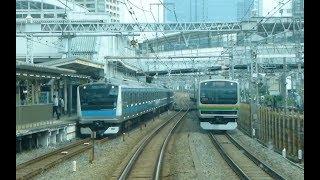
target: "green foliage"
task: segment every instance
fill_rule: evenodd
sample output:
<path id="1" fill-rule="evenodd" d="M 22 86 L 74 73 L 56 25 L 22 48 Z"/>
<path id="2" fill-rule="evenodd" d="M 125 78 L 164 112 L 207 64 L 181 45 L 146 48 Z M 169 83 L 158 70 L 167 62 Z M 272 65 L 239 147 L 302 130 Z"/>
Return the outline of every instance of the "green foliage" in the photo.
<path id="1" fill-rule="evenodd" d="M 261 82 L 258 84 L 258 87 L 259 95 L 265 95 L 269 94 L 268 87 Z"/>

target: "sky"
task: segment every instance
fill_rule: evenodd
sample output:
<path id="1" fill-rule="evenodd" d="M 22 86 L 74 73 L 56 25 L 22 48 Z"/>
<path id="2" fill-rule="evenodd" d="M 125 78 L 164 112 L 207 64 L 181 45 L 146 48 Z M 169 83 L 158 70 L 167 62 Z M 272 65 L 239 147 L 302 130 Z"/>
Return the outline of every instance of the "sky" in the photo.
<path id="1" fill-rule="evenodd" d="M 162 5 L 158 6 L 154 4 L 160 4 L 160 1 L 163 2 L 166 0 L 122 0 L 124 3 L 125 1 L 128 6 L 128 8 L 132 8 L 137 17 L 139 22 L 154 22 L 158 21 L 158 12 L 159 14 L 159 21 L 163 23 L 163 9 Z M 280 2 L 286 2 L 289 0 L 262 0 L 263 2 L 263 14 L 265 15 L 275 7 Z M 224 0 L 206 0 L 204 1 L 208 1 L 209 6 L 215 6 L 224 4 Z M 129 13 L 127 8 L 124 6 L 124 20 L 132 22 L 132 19 Z M 227 0 L 230 7 L 225 7 L 226 8 L 236 8 L 236 3 L 241 0 Z M 217 12 L 210 12 L 212 13 L 219 19 L 219 14 L 222 14 L 223 17 L 223 7 L 225 6 L 221 6 L 221 10 L 217 10 Z M 288 9 L 291 4 L 291 0 L 283 7 Z M 235 10 L 229 13 L 235 13 L 231 15 L 235 15 L 236 11 Z M 177 0 L 170 0 L 170 1 L 174 2 Z M 185 2 L 189 2 L 189 0 L 185 0 Z M 180 3 L 181 0 L 176 1 Z M 209 11 L 210 11 L 210 7 L 209 7 Z"/>
<path id="2" fill-rule="evenodd" d="M 134 12 L 133 18 L 137 18 L 139 23 L 149 22 L 150 23 L 157 22 L 158 20 L 162 23 L 164 19 L 163 16 L 163 6 L 159 5 L 159 6 L 154 4 L 160 4 L 160 1 L 164 3 L 164 0 L 122 0 L 122 2 L 126 2 L 127 6 L 127 7 L 123 4 L 123 8 L 124 10 L 123 15 L 124 21 L 122 22 L 138 22 L 133 20 L 128 10 L 132 8 L 131 12 Z M 263 0 L 263 14 L 265 15 L 270 11 L 274 8 L 273 7 L 277 5 L 279 1 L 287 2 L 289 0 Z M 223 0 L 207 0 L 209 3 L 209 5 L 218 5 L 223 3 Z M 234 1 L 234 7 L 232 8 L 235 8 L 236 4 L 239 0 L 228 0 L 228 4 L 232 5 L 232 1 Z M 148 39 L 149 38 L 154 37 L 155 33 L 145 33 Z M 221 9 L 221 11 L 214 12 L 215 16 L 219 16 L 219 13 L 223 13 L 223 9 Z M 137 39 L 140 40 L 140 41 L 146 39 L 145 36 L 142 36 Z M 287 7 L 292 2 L 288 2 L 286 6 L 283 7 Z M 234 9 L 234 14 L 231 15 L 235 15 L 236 11 Z M 170 1 L 174 1 L 176 0 L 172 0 Z M 189 1 L 185 0 L 186 2 Z M 216 18 L 219 19 L 219 17 Z"/>
<path id="3" fill-rule="evenodd" d="M 125 5 L 124 8 L 125 12 L 124 13 L 124 18 L 125 22 L 129 20 L 131 22 L 133 21 L 128 9 L 132 8 L 135 15 L 138 19 L 139 23 L 146 22 L 155 22 L 155 20 L 158 21 L 158 11 L 159 13 L 159 18 L 160 22 L 163 22 L 163 8 L 162 6 L 152 5 L 161 2 L 158 0 L 121 0 L 127 4 L 128 8 Z M 159 12 L 158 10 L 159 7 Z"/>

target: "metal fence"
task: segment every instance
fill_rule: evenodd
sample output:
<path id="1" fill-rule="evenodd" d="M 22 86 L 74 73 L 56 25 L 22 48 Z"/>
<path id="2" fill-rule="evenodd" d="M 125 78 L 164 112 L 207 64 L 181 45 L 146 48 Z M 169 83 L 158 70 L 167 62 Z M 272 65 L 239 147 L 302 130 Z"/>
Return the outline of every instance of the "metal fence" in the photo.
<path id="1" fill-rule="evenodd" d="M 280 153 L 285 147 L 287 156 L 293 160 L 298 162 L 298 151 L 304 152 L 304 114 L 300 112 L 290 110 L 286 112 L 285 110 L 281 109 L 277 109 L 268 107 L 260 106 L 258 109 L 258 119 L 259 129 L 257 132 L 256 136 L 259 141 L 268 147 L 272 146 L 275 151 Z M 241 104 L 240 107 L 239 118 L 238 123 L 241 130 L 250 135 L 252 134 L 252 130 L 251 126 L 252 122 L 251 113 L 251 109 L 249 104 Z"/>

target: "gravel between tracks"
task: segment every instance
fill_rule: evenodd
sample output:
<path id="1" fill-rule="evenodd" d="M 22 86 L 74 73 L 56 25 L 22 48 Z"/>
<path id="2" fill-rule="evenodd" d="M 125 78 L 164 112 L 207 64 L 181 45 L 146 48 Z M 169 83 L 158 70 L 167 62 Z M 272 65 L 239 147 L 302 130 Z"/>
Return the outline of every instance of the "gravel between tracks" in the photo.
<path id="1" fill-rule="evenodd" d="M 250 152 L 258 158 L 264 162 L 277 172 L 287 179 L 298 180 L 304 179 L 304 171 L 297 167 L 291 164 L 288 160 L 284 158 L 279 154 L 275 152 L 271 149 L 266 148 L 257 141 L 246 135 L 239 130 L 235 130 L 235 131 L 229 133 L 238 143 L 242 145 Z"/>
<path id="2" fill-rule="evenodd" d="M 211 142 L 206 132 L 201 130 L 197 120 L 195 118 L 195 114 L 189 113 L 186 118 L 187 118 L 176 131 L 171 140 L 168 146 L 168 150 L 164 158 L 164 164 L 162 176 L 163 179 L 238 179 L 237 175 L 231 170 L 227 164 L 222 158 Z"/>
<path id="3" fill-rule="evenodd" d="M 26 151 L 19 153 L 16 154 L 16 165 L 20 164 L 35 158 L 50 152 L 62 147 L 66 145 L 74 142 L 78 140 L 79 140 L 79 138 L 75 138 L 69 141 L 62 142 L 55 145 L 50 145 L 47 147 L 40 148 L 36 149 L 31 149 L 33 150 Z"/>
<path id="4" fill-rule="evenodd" d="M 95 160 L 93 164 L 91 164 L 88 162 L 91 151 L 90 150 L 84 153 L 70 159 L 56 166 L 50 170 L 42 174 L 35 177 L 35 179 L 105 179 L 111 176 L 114 170 L 120 165 L 122 161 L 127 158 L 128 153 L 132 150 L 142 137 L 148 133 L 165 119 L 171 116 L 176 112 L 170 112 L 168 113 L 164 113 L 158 117 L 153 121 L 151 120 L 147 122 L 147 126 L 142 128 L 142 130 L 137 129 L 130 133 L 126 133 L 125 137 L 125 141 L 123 141 L 122 136 L 110 140 L 102 144 L 96 144 L 95 149 Z M 72 172 L 72 161 L 77 161 L 77 172 Z"/>

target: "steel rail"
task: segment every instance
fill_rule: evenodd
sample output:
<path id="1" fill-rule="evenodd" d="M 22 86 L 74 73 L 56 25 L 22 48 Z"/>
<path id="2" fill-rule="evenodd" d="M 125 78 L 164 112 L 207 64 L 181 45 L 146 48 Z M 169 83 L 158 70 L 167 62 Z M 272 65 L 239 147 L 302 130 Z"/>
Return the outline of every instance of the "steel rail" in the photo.
<path id="1" fill-rule="evenodd" d="M 158 157 L 156 170 L 154 174 L 154 178 L 152 179 L 159 180 L 160 178 L 160 174 L 162 169 L 162 165 L 164 153 L 166 148 L 169 141 L 172 136 L 173 132 L 177 127 L 177 126 L 189 111 L 189 108 L 182 116 L 174 125 L 170 131 L 162 145 L 160 153 Z"/>
<path id="2" fill-rule="evenodd" d="M 91 138 L 87 138 L 76 142 L 61 148 L 48 153 L 23 163 L 16 166 L 16 179 L 28 179 L 46 170 L 63 161 L 72 157 L 92 147 L 92 145 L 90 142 Z M 65 151 L 68 153 L 61 155 L 63 151 Z M 50 160 L 51 157 L 51 161 L 47 162 L 46 161 L 46 160 Z M 82 147 L 79 147 L 82 145 L 86 145 Z M 39 167 L 35 165 L 39 164 Z M 90 144 L 85 144 L 85 143 L 89 143 Z M 77 147 L 78 147 L 80 148 L 78 150 Z M 31 167 L 34 166 L 36 167 Z"/>
<path id="3" fill-rule="evenodd" d="M 219 143 L 212 133 L 210 133 L 209 136 L 210 139 L 221 155 L 226 161 L 228 164 L 241 179 L 250 180 L 250 179 L 245 173 L 232 159 L 224 150 L 222 146 Z"/>
<path id="4" fill-rule="evenodd" d="M 175 114 L 171 117 L 164 123 L 160 126 L 147 136 L 147 138 L 143 139 L 138 148 L 130 159 L 126 166 L 123 170 L 119 178 L 117 179 L 121 180 L 125 180 L 128 176 L 132 168 L 140 155 L 146 146 L 157 133 L 164 127 L 175 117 L 183 111 L 181 110 Z"/>
<path id="5" fill-rule="evenodd" d="M 226 137 L 239 149 L 243 151 L 246 156 L 251 160 L 258 166 L 268 174 L 275 179 L 282 180 L 286 179 L 279 174 L 273 170 L 267 165 L 263 162 L 250 153 L 250 152 L 237 142 L 234 138 L 229 135 L 231 134 L 226 133 Z"/>

